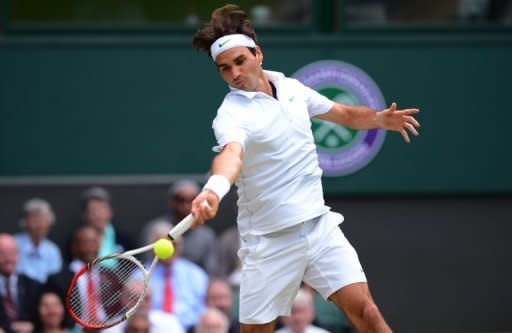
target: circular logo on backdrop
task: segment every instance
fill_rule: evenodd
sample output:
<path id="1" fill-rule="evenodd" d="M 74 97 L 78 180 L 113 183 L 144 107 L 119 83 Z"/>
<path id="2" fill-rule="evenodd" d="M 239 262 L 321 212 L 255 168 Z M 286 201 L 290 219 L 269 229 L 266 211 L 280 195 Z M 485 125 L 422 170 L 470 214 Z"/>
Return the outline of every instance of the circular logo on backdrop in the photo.
<path id="1" fill-rule="evenodd" d="M 385 138 L 385 130 L 380 129 L 364 130 L 354 130 L 343 126 L 312 118 L 312 129 L 317 149 L 320 166 L 326 176 L 341 176 L 353 173 L 364 167 L 376 156 Z M 353 65 L 339 61 L 318 61 L 305 66 L 291 76 L 296 79 L 334 101 L 340 103 L 354 105 L 364 105 L 380 111 L 386 107 L 384 99 L 380 90 L 376 84 L 364 71 Z"/>

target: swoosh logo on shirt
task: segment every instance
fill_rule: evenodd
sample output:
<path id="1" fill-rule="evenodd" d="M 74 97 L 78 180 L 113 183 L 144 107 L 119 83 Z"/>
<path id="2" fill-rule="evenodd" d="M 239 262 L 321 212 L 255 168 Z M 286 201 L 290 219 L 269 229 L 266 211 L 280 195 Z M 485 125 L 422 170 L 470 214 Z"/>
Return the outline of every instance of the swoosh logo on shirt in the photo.
<path id="1" fill-rule="evenodd" d="M 218 48 L 222 48 L 225 44 L 231 40 L 232 39 L 229 39 L 223 42 L 224 43 L 219 42 L 218 46 L 220 47 Z"/>

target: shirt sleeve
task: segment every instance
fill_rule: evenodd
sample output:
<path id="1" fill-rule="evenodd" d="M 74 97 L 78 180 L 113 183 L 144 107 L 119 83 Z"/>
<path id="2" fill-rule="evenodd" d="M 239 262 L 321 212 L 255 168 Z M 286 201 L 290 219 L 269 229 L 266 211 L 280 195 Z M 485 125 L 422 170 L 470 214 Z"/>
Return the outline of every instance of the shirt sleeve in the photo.
<path id="1" fill-rule="evenodd" d="M 226 144 L 233 142 L 237 142 L 241 144 L 245 151 L 245 146 L 248 135 L 248 131 L 239 117 L 235 117 L 228 112 L 220 112 L 220 110 L 212 125 L 218 145 L 211 148 L 216 152 L 220 152 Z"/>
<path id="2" fill-rule="evenodd" d="M 304 85 L 300 82 L 296 80 L 296 83 L 299 85 L 303 95 L 307 104 L 308 112 L 310 117 L 314 117 L 314 116 L 328 112 L 333 106 L 334 102 L 329 99 L 316 91 Z"/>

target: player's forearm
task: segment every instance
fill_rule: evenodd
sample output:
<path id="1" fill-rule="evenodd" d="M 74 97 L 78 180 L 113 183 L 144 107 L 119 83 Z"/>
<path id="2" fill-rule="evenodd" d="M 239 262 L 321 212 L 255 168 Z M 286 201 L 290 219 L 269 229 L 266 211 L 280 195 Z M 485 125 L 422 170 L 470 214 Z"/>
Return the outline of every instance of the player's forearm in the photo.
<path id="1" fill-rule="evenodd" d="M 317 118 L 325 120 L 359 130 L 371 129 L 379 127 L 378 112 L 366 106 L 359 106 L 340 104 L 335 104 L 331 110 L 324 114 L 317 116 Z"/>
<path id="2" fill-rule="evenodd" d="M 346 115 L 343 123 L 342 124 L 346 126 L 354 129 L 363 130 L 375 128 L 379 127 L 378 121 L 377 112 L 369 107 L 363 106 L 343 105 Z"/>
<path id="3" fill-rule="evenodd" d="M 230 184 L 234 183 L 238 177 L 240 173 L 242 165 L 242 155 L 241 157 L 242 150 L 235 146 L 235 148 L 231 143 L 225 147 L 221 153 L 214 158 L 212 165 L 212 174 L 217 175 L 221 175 L 225 177 L 229 180 Z"/>
<path id="4" fill-rule="evenodd" d="M 221 200 L 228 193 L 231 186 L 233 184 L 240 173 L 242 165 L 243 148 L 241 144 L 235 142 L 227 144 L 220 154 L 213 159 L 211 172 L 212 174 L 203 188 L 212 192 Z"/>

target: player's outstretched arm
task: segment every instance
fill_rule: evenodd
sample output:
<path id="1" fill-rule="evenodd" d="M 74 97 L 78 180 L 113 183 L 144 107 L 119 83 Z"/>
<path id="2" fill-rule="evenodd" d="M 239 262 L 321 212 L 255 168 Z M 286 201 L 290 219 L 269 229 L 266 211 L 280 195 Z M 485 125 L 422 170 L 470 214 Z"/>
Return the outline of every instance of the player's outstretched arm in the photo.
<path id="1" fill-rule="evenodd" d="M 192 203 L 192 213 L 196 219 L 195 224 L 202 224 L 207 220 L 216 216 L 221 199 L 229 190 L 231 186 L 235 181 L 240 173 L 242 165 L 243 151 L 243 146 L 237 142 L 233 142 L 226 145 L 220 153 L 213 159 L 211 172 L 212 176 L 208 180 L 200 194 L 196 197 Z M 205 205 L 205 200 L 209 204 Z"/>
<path id="2" fill-rule="evenodd" d="M 315 116 L 316 118 L 328 121 L 355 129 L 365 129 L 380 128 L 400 132 L 405 141 L 409 143 L 410 139 L 408 133 L 409 132 L 416 136 L 419 135 L 417 129 L 421 124 L 412 116 L 420 111 L 416 108 L 410 108 L 401 110 L 397 110 L 397 103 L 392 103 L 390 107 L 381 111 L 377 112 L 370 108 L 363 106 L 355 106 L 335 103 L 333 107 L 326 113 Z"/>

